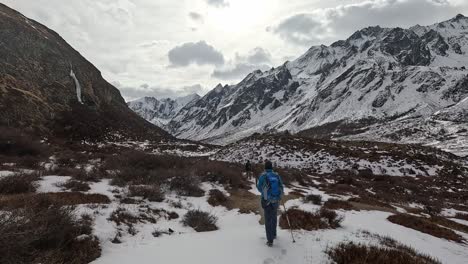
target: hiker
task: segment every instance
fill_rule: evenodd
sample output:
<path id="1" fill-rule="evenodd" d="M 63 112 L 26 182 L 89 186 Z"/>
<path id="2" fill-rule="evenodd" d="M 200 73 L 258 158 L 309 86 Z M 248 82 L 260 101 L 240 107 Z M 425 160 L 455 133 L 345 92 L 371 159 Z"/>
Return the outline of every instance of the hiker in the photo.
<path id="1" fill-rule="evenodd" d="M 276 238 L 277 220 L 277 212 L 284 190 L 283 183 L 280 176 L 273 171 L 272 162 L 267 160 L 265 163 L 265 171 L 259 178 L 257 186 L 258 191 L 261 192 L 261 204 L 264 211 L 265 221 L 265 225 L 267 240 L 267 244 L 270 248 L 273 244 L 273 240 Z"/>
<path id="2" fill-rule="evenodd" d="M 252 176 L 252 168 L 251 164 L 249 160 L 248 159 L 245 165 L 245 170 L 247 178 L 248 179 L 250 180 Z"/>

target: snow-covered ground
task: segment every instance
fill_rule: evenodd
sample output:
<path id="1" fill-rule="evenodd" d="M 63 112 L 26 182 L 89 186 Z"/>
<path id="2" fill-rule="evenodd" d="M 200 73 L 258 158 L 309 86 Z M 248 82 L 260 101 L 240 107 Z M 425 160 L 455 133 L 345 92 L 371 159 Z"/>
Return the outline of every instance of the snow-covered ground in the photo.
<path id="1" fill-rule="evenodd" d="M 77 216 L 85 213 L 91 215 L 95 219 L 94 232 L 99 238 L 103 247 L 102 256 L 92 263 L 96 264 L 127 263 L 170 263 L 174 264 L 197 263 L 221 263 L 225 264 L 236 263 L 330 263 L 326 250 L 342 241 L 352 241 L 367 244 L 379 244 L 378 240 L 363 233 L 365 231 L 383 236 L 388 236 L 423 253 L 435 257 L 443 263 L 457 264 L 468 263 L 468 244 L 461 244 L 438 238 L 390 222 L 386 219 L 391 213 L 375 211 L 338 211 L 345 217 L 341 228 L 334 230 L 304 231 L 293 231 L 297 243 L 292 243 L 289 230 L 278 229 L 278 238 L 272 248 L 266 247 L 264 226 L 259 224 L 260 216 L 255 214 L 241 214 L 236 210 L 229 210 L 221 206 L 213 207 L 207 203 L 207 197 L 182 197 L 169 192 L 164 202 L 150 202 L 146 201 L 142 204 L 121 204 L 115 197 L 116 190 L 123 195 L 126 189 L 109 185 L 109 179 L 100 182 L 91 184 L 91 190 L 87 193 L 100 193 L 108 196 L 113 201 L 108 205 L 82 205 L 77 208 Z M 137 233 L 133 235 L 129 234 L 125 225 L 118 226 L 107 218 L 119 207 L 136 215 L 142 212 L 144 208 L 159 209 L 176 212 L 181 217 L 172 221 L 162 216 L 157 217 L 156 223 L 144 222 L 135 225 Z M 191 228 L 182 225 L 181 218 L 190 209 L 199 209 L 210 212 L 218 217 L 218 231 L 198 233 Z M 56 185 L 66 181 L 70 177 L 48 176 L 39 181 L 40 191 L 60 191 Z M 317 210 L 319 206 L 302 203 L 301 199 L 287 201 L 286 207 L 296 206 L 307 211 Z M 175 230 L 173 234 L 155 237 L 151 234 L 156 230 L 165 231 L 169 229 Z M 202 188 L 206 191 L 215 188 L 226 192 L 222 187 L 214 184 L 203 183 Z M 308 193 L 321 194 L 326 201 L 330 197 L 316 188 L 309 188 Z M 120 244 L 115 244 L 110 241 L 121 231 Z M 447 209 L 442 214 L 452 215 L 458 211 Z M 182 208 L 174 208 L 174 203 L 180 203 Z M 460 233 L 468 242 L 468 234 Z"/>

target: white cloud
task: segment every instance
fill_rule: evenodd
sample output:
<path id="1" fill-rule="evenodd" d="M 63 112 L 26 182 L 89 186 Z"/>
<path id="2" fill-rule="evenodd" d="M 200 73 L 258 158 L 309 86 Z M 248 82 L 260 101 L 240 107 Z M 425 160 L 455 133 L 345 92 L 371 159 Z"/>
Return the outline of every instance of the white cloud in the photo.
<path id="1" fill-rule="evenodd" d="M 309 46 L 319 44 L 322 42 L 331 42 L 341 38 L 346 38 L 355 31 L 368 26 L 379 25 L 385 27 L 409 27 L 417 24 L 426 25 L 431 24 L 454 17 L 459 11 L 468 9 L 468 2 L 459 7 L 453 1 L 445 0 L 367 0 L 356 4 L 340 5 L 335 7 L 316 9 L 308 13 L 301 13 L 290 16 L 283 20 L 274 27 L 269 27 L 267 30 L 280 36 L 283 40 L 300 45 Z"/>
<path id="2" fill-rule="evenodd" d="M 312 45 L 328 44 L 336 40 L 346 38 L 355 31 L 369 25 L 398 26 L 408 27 L 414 24 L 430 24 L 453 17 L 458 13 L 468 14 L 468 0 L 375 0 L 371 1 L 347 0 L 331 0 L 323 1 L 297 0 L 293 1 L 275 0 L 213 0 L 209 6 L 208 0 L 179 1 L 167 0 L 84 0 L 74 1 L 52 0 L 0 0 L 2 2 L 56 31 L 69 43 L 100 70 L 107 80 L 113 82 L 117 81 L 126 87 L 135 87 L 139 89 L 142 82 L 165 89 L 172 89 L 178 93 L 184 93 L 182 87 L 200 84 L 204 87 L 214 87 L 219 81 L 218 77 L 229 78 L 230 83 L 238 81 L 251 71 L 266 66 L 276 66 L 282 64 L 285 58 L 298 57 Z M 201 39 L 215 50 L 210 54 L 218 54 L 206 59 L 206 54 L 196 55 L 185 54 L 176 64 L 185 64 L 189 61 L 188 66 L 166 67 L 171 64 L 168 54 L 171 49 L 184 43 L 195 43 Z M 302 23 L 296 15 L 305 14 Z M 255 51 L 254 47 L 260 47 L 267 52 Z M 266 26 L 270 26 L 270 32 L 265 31 Z M 214 77 L 214 68 L 218 74 Z"/>
<path id="3" fill-rule="evenodd" d="M 229 3 L 225 0 L 206 0 L 208 4 L 219 8 L 224 7 L 228 7 L 229 5 Z"/>
<path id="4" fill-rule="evenodd" d="M 243 55 L 236 53 L 234 60 L 229 62 L 228 65 L 218 68 L 214 70 L 211 76 L 218 79 L 227 80 L 235 80 L 244 78 L 247 75 L 252 72 L 259 69 L 262 70 L 267 70 L 271 68 L 270 64 L 272 59 L 269 51 L 260 47 L 256 47 L 245 55 Z"/>
<path id="5" fill-rule="evenodd" d="M 195 43 L 191 42 L 180 45 L 175 47 L 169 51 L 168 56 L 171 66 L 177 67 L 182 66 L 182 67 L 187 66 L 191 64 L 205 65 L 209 64 L 214 65 L 220 65 L 224 64 L 224 57 L 222 53 L 217 50 L 212 46 L 208 44 L 204 41 L 200 41 Z"/>

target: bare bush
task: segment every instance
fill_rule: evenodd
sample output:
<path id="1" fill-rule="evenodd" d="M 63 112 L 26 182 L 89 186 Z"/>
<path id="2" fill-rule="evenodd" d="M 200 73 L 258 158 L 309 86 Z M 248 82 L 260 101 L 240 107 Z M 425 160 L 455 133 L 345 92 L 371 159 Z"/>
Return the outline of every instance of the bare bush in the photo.
<path id="1" fill-rule="evenodd" d="M 225 194 L 221 191 L 217 189 L 213 189 L 209 191 L 209 194 L 208 203 L 213 206 L 225 205 L 228 200 L 228 199 Z"/>
<path id="2" fill-rule="evenodd" d="M 279 221 L 279 226 L 284 229 L 302 229 L 310 231 L 314 230 L 325 229 L 334 229 L 339 227 L 344 218 L 340 216 L 333 211 L 329 210 L 323 209 L 317 212 L 308 212 L 298 209 L 292 208 L 281 214 Z M 287 217 L 290 219 L 288 224 Z"/>
<path id="3" fill-rule="evenodd" d="M 440 264 L 440 262 L 428 256 L 421 254 L 410 248 L 402 246 L 395 248 L 387 248 L 354 243 L 352 242 L 348 242 L 344 243 L 341 243 L 334 247 L 326 251 L 326 252 L 336 264 L 372 264 L 376 263 L 383 264 L 398 264 L 403 263 L 426 264 Z"/>
<path id="4" fill-rule="evenodd" d="M 197 175 L 201 177 L 205 181 L 207 181 L 227 185 L 234 189 L 242 188 L 246 186 L 245 180 L 242 176 L 242 169 L 237 165 L 225 162 L 219 161 L 215 161 L 204 159 L 202 159 L 197 161 L 194 165 L 193 172 Z"/>
<path id="5" fill-rule="evenodd" d="M 73 215 L 71 209 L 62 208 L 49 203 L 43 203 L 42 206 L 30 205 L 22 209 L 0 213 L 0 259 L 0 263 L 71 263 L 75 264 L 88 263 L 99 257 L 101 252 L 98 240 L 92 234 L 91 224 L 87 221 L 76 220 Z"/>
<path id="6" fill-rule="evenodd" d="M 22 157 L 30 156 L 33 157 L 48 156 L 49 152 L 48 146 L 46 144 L 42 144 L 39 140 L 34 140 L 32 136 L 26 134 L 19 130 L 4 127 L 0 127 L 0 155 Z"/>
<path id="7" fill-rule="evenodd" d="M 456 218 L 468 221 L 468 214 L 458 213 L 455 215 L 455 219 Z"/>
<path id="8" fill-rule="evenodd" d="M 10 210 L 27 207 L 28 205 L 32 205 L 37 206 L 42 204 L 46 204 L 50 203 L 59 206 L 63 206 L 85 204 L 106 204 L 110 203 L 110 199 L 106 196 L 101 194 L 86 194 L 79 192 L 64 192 L 60 193 L 40 193 L 15 195 L 4 197 L 0 200 L 0 209 Z"/>
<path id="9" fill-rule="evenodd" d="M 322 201 L 322 196 L 320 195 L 310 194 L 303 197 L 303 201 L 305 202 L 312 203 L 316 205 L 321 205 Z"/>
<path id="10" fill-rule="evenodd" d="M 185 226 L 189 226 L 191 227 L 198 232 L 202 232 L 213 231 L 218 229 L 217 225 L 216 227 L 217 217 L 215 216 L 210 214 L 210 213 L 199 210 L 191 210 L 187 212 L 187 213 L 184 217 L 182 221 L 182 222 Z"/>
<path id="11" fill-rule="evenodd" d="M 329 226 L 334 229 L 342 226 L 341 225 L 341 224 L 344 219 L 344 217 L 343 216 L 339 216 L 335 211 L 329 210 L 322 208 L 319 213 L 320 213 L 320 217 L 323 219 L 326 219 Z"/>
<path id="12" fill-rule="evenodd" d="M 34 174 L 16 174 L 0 178 L 0 194 L 15 194 L 35 192 L 36 188 L 35 181 L 39 178 Z"/>
<path id="13" fill-rule="evenodd" d="M 205 192 L 200 188 L 200 180 L 198 177 L 192 176 L 184 176 L 180 175 L 175 177 L 170 181 L 170 189 L 176 191 L 179 195 L 186 196 L 201 197 L 203 196 Z"/>
<path id="14" fill-rule="evenodd" d="M 67 189 L 73 192 L 85 192 L 90 190 L 91 189 L 88 183 L 71 179 L 63 183 L 59 186 Z"/>
<path id="15" fill-rule="evenodd" d="M 151 186 L 143 185 L 133 185 L 129 187 L 129 195 L 133 197 L 138 196 L 138 197 L 142 197 L 145 199 L 147 199 L 152 202 L 160 202 L 164 201 L 165 197 L 164 193 L 162 192 L 160 187 L 156 185 L 149 185 Z"/>

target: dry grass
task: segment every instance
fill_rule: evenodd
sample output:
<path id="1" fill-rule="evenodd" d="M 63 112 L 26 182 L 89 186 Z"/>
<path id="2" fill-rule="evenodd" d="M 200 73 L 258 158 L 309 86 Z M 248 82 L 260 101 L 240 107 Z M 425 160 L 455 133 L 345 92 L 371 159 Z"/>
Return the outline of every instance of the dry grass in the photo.
<path id="1" fill-rule="evenodd" d="M 342 209 L 347 210 L 356 210 L 352 205 L 350 202 L 342 200 L 334 199 L 329 199 L 324 203 L 323 207 L 327 209 L 336 210 Z"/>
<path id="2" fill-rule="evenodd" d="M 204 196 L 205 192 L 200 188 L 200 181 L 198 177 L 191 175 L 186 176 L 184 175 L 179 175 L 172 178 L 169 185 L 171 190 L 175 191 L 180 195 L 185 196 L 200 197 Z"/>
<path id="3" fill-rule="evenodd" d="M 20 130 L 4 127 L 0 127 L 0 161 L 8 163 L 13 163 L 24 166 L 34 168 L 38 166 L 39 161 L 47 158 L 50 153 L 49 147 L 33 137 L 33 136 L 27 134 Z"/>
<path id="4" fill-rule="evenodd" d="M 451 229 L 466 233 L 468 234 L 468 226 L 466 225 L 464 225 L 441 216 L 433 216 L 427 220 L 431 221 L 433 223 L 444 226 Z"/>
<path id="5" fill-rule="evenodd" d="M 330 249 L 326 252 L 336 264 L 373 264 L 377 263 L 382 264 L 400 264 L 404 263 L 419 264 L 440 264 L 440 262 L 428 256 L 418 253 L 414 250 L 408 247 L 403 246 L 399 246 L 395 248 L 386 248 L 361 244 L 356 244 L 352 242 L 348 242 L 344 243 L 341 243 Z"/>
<path id="6" fill-rule="evenodd" d="M 62 184 L 60 184 L 60 187 L 63 187 L 73 192 L 85 192 L 90 190 L 91 189 L 88 183 L 71 179 L 66 182 Z"/>
<path id="7" fill-rule="evenodd" d="M 225 206 L 228 201 L 228 199 L 225 194 L 221 191 L 217 189 L 213 189 L 209 191 L 209 194 L 208 203 L 213 206 L 217 206 L 221 205 Z"/>
<path id="8" fill-rule="evenodd" d="M 191 210 L 187 212 L 187 213 L 184 217 L 182 221 L 182 222 L 185 226 L 189 226 L 193 228 L 195 231 L 199 232 L 203 232 L 214 231 L 218 229 L 216 225 L 217 219 L 217 217 L 207 212 L 206 212 L 199 210 Z"/>
<path id="9" fill-rule="evenodd" d="M 0 263 L 47 263 L 56 264 L 65 263 L 80 264 L 89 263 L 100 256 L 101 252 L 98 240 L 92 234 L 92 229 L 89 221 L 81 220 L 76 220 L 71 210 L 66 208 L 56 206 L 52 203 L 42 202 L 44 203 L 31 205 L 30 203 L 24 208 L 8 212 L 0 213 L 0 259 Z"/>
<path id="10" fill-rule="evenodd" d="M 67 206 L 83 204 L 106 204 L 110 203 L 110 199 L 106 196 L 101 194 L 86 194 L 79 192 L 63 192 L 59 193 L 51 193 L 29 194 L 16 195 L 0 196 L 0 209 L 4 209 L 9 210 L 23 208 L 27 207 L 29 205 L 36 205 L 45 202 L 53 204 L 57 206 Z"/>
<path id="11" fill-rule="evenodd" d="M 397 215 L 392 215 L 387 218 L 390 222 L 404 226 L 433 236 L 453 241 L 460 243 L 463 242 L 463 237 L 457 234 L 453 231 L 449 229 L 442 227 L 435 223 L 431 222 L 431 220 L 420 217 L 415 216 L 406 214 L 395 214 Z"/>
<path id="12" fill-rule="evenodd" d="M 38 179 L 37 175 L 33 174 L 15 174 L 10 176 L 0 178 L 0 194 L 15 194 L 28 193 L 35 192 L 36 186 L 34 182 Z"/>
<path id="13" fill-rule="evenodd" d="M 148 185 L 150 186 L 144 185 L 133 185 L 129 187 L 129 195 L 133 197 L 137 196 L 138 197 L 142 197 L 145 199 L 147 199 L 152 202 L 160 202 L 164 201 L 165 197 L 164 193 L 162 192 L 160 187 L 156 185 Z"/>
<path id="14" fill-rule="evenodd" d="M 298 209 L 292 208 L 294 209 L 288 209 L 286 213 L 281 214 L 279 221 L 279 226 L 283 229 L 290 229 L 287 217 L 289 218 L 292 229 L 302 229 L 310 231 L 314 230 L 334 228 L 338 228 L 344 219 L 343 217 L 337 215 L 334 211 L 323 209 L 319 211 L 314 213 L 308 212 Z"/>
<path id="15" fill-rule="evenodd" d="M 303 197 L 303 201 L 305 202 L 312 203 L 316 205 L 321 205 L 322 203 L 322 196 L 320 195 L 310 194 Z"/>
<path id="16" fill-rule="evenodd" d="M 468 214 L 458 213 L 455 215 L 455 219 L 456 218 L 468 221 Z"/>

